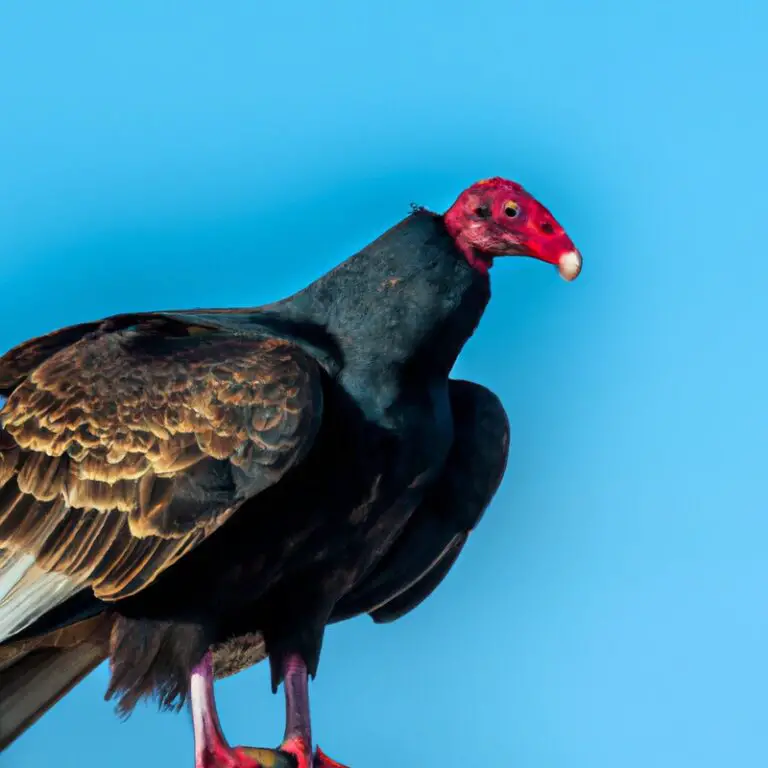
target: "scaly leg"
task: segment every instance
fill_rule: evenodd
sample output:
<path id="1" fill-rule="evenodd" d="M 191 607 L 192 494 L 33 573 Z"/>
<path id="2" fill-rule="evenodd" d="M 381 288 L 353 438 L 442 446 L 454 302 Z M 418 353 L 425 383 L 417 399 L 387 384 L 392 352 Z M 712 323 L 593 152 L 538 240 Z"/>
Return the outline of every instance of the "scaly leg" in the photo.
<path id="1" fill-rule="evenodd" d="M 230 747 L 222 731 L 216 708 L 213 686 L 214 678 L 211 653 L 207 653 L 203 659 L 192 671 L 190 686 L 190 700 L 193 723 L 195 748 L 195 768 L 262 768 L 261 762 L 241 749 Z"/>
<path id="2" fill-rule="evenodd" d="M 240 747 L 230 747 L 223 734 L 216 709 L 213 687 L 214 678 L 211 656 L 209 652 L 193 670 L 191 678 L 190 695 L 195 745 L 195 768 L 346 768 L 324 755 L 319 748 L 312 754 L 311 724 L 309 711 L 308 678 L 306 667 L 298 656 L 290 656 L 284 664 L 284 682 L 286 705 L 286 724 L 284 741 L 279 749 Z"/>
<path id="3" fill-rule="evenodd" d="M 298 655 L 291 655 L 286 658 L 283 665 L 286 712 L 286 723 L 284 739 L 280 749 L 296 758 L 297 768 L 346 768 L 329 758 L 318 747 L 313 757 L 308 685 L 308 674 L 306 665 Z"/>

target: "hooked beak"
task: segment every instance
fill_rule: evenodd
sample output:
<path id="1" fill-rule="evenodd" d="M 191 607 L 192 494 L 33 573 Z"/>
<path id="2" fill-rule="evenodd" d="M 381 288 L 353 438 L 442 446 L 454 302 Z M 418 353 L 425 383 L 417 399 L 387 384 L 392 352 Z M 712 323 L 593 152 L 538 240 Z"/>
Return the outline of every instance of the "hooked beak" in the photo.
<path id="1" fill-rule="evenodd" d="M 566 252 L 561 255 L 558 262 L 558 271 L 561 277 L 569 282 L 575 279 L 580 273 L 582 266 L 582 258 L 579 252 L 574 249 Z"/>
<path id="2" fill-rule="evenodd" d="M 544 240 L 532 239 L 520 244 L 513 253 L 529 256 L 556 266 L 561 277 L 568 282 L 575 280 L 580 274 L 582 267 L 582 256 L 568 237 L 564 234 L 562 237 L 548 238 Z"/>

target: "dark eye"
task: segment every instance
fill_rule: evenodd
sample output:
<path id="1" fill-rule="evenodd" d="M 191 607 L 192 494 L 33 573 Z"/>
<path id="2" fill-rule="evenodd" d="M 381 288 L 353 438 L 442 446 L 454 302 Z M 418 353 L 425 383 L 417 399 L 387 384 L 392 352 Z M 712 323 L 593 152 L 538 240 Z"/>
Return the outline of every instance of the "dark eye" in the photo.
<path id="1" fill-rule="evenodd" d="M 518 216 L 520 210 L 518 205 L 511 201 L 509 201 L 504 204 L 504 214 L 510 218 L 514 218 Z"/>
<path id="2" fill-rule="evenodd" d="M 551 234 L 555 231 L 553 225 L 549 222 L 545 221 L 540 224 L 539 228 L 542 233 L 547 234 Z"/>
<path id="3" fill-rule="evenodd" d="M 478 207 L 475 211 L 476 215 L 481 218 L 488 218 L 490 215 L 490 209 L 488 205 L 483 205 Z"/>

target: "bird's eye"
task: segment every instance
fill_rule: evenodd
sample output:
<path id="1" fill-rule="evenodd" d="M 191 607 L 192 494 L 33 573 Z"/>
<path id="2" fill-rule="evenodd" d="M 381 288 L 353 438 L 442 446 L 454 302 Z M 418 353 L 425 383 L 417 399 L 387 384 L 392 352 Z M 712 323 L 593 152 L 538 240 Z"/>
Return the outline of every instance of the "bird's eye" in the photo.
<path id="1" fill-rule="evenodd" d="M 519 207 L 514 201 L 509 201 L 504 204 L 504 213 L 508 218 L 513 218 L 517 217 L 520 211 Z"/>
<path id="2" fill-rule="evenodd" d="M 483 205 L 476 208 L 475 213 L 478 217 L 483 218 L 488 218 L 490 215 L 490 209 L 488 205 Z"/>

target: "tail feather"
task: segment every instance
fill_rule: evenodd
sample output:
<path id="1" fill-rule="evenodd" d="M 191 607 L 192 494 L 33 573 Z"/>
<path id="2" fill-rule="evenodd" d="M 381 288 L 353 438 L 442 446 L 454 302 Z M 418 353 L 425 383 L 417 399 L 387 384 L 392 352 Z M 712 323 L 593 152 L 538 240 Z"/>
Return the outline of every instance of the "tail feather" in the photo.
<path id="1" fill-rule="evenodd" d="M 0 673 L 2 680 L 0 687 L 0 752 L 4 750 L 106 658 L 106 650 L 99 646 L 84 644 L 70 648 L 42 648 L 23 654 Z"/>
<path id="2" fill-rule="evenodd" d="M 43 715 L 108 656 L 108 644 L 106 640 L 109 629 L 109 617 L 101 616 L 51 633 L 44 636 L 13 644 L 0 646 L 0 753 L 4 750 Z"/>

